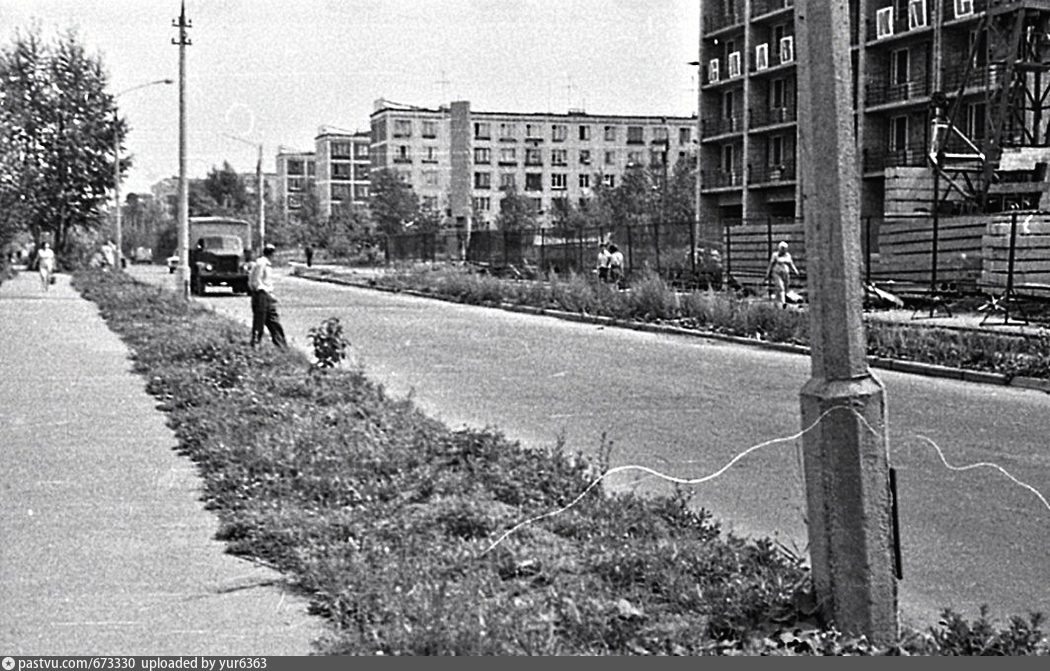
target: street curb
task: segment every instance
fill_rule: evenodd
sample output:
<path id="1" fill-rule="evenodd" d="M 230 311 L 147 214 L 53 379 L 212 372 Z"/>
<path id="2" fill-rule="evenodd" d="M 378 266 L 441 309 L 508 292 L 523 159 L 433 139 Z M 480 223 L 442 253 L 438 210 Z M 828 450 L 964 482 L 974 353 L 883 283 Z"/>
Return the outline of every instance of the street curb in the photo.
<path id="1" fill-rule="evenodd" d="M 803 345 L 765 341 L 746 337 L 661 324 L 653 324 L 618 319 L 610 317 L 506 303 L 481 303 L 472 305 L 540 316 L 545 316 L 582 323 L 589 323 L 655 333 L 706 338 L 730 343 L 800 355 L 810 355 L 810 349 Z M 1050 380 L 963 369 L 912 361 L 868 356 L 869 367 L 904 373 L 959 380 L 966 382 L 1023 388 L 1050 393 Z M 294 276 L 307 280 L 326 282 L 461 304 L 469 304 L 457 298 L 413 289 L 400 289 L 334 275 L 313 275 L 294 270 Z"/>

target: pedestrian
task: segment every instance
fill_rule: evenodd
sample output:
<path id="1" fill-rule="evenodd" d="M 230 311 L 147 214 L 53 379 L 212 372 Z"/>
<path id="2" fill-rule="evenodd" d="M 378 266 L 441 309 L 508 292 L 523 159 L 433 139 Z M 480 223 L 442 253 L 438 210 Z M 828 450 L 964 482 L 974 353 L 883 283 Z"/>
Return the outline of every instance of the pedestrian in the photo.
<path id="1" fill-rule="evenodd" d="M 783 309 L 787 303 L 787 295 L 790 288 L 790 279 L 793 272 L 796 276 L 800 273 L 794 264 L 786 241 L 781 241 L 770 260 L 766 275 L 766 282 L 772 281 L 775 299 Z"/>
<path id="2" fill-rule="evenodd" d="M 624 257 L 622 253 L 615 244 L 610 243 L 608 246 L 609 260 L 608 281 L 618 285 L 623 278 L 624 274 Z"/>
<path id="3" fill-rule="evenodd" d="M 115 266 L 115 247 L 111 241 L 107 241 L 102 245 L 100 250 L 102 254 L 102 267 L 103 271 L 107 271 Z"/>
<path id="4" fill-rule="evenodd" d="M 314 252 L 311 246 L 307 245 L 304 250 L 306 262 L 307 267 L 312 267 L 313 254 Z"/>
<path id="5" fill-rule="evenodd" d="M 285 334 L 281 325 L 276 306 L 277 300 L 274 294 L 274 282 L 272 270 L 272 257 L 276 251 L 274 245 L 266 243 L 261 257 L 256 260 L 252 266 L 249 277 L 249 288 L 253 317 L 250 345 L 254 347 L 261 344 L 264 327 L 269 330 L 273 344 L 282 349 L 287 348 Z"/>
<path id="6" fill-rule="evenodd" d="M 597 270 L 597 275 L 600 282 L 606 282 L 608 278 L 610 255 L 608 251 L 607 243 L 602 243 L 599 247 L 596 266 Z"/>
<path id="7" fill-rule="evenodd" d="M 36 263 L 42 284 L 43 290 L 48 291 L 50 286 L 54 282 L 55 255 L 48 242 L 43 242 L 41 247 L 37 252 Z"/>

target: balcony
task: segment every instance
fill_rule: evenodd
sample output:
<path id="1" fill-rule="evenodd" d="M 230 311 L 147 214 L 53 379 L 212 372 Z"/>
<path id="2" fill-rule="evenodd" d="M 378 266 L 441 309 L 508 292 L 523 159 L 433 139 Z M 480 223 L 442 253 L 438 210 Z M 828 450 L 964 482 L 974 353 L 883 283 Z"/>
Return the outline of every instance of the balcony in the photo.
<path id="1" fill-rule="evenodd" d="M 720 170 L 707 171 L 706 170 L 701 173 L 701 185 L 704 190 L 709 189 L 731 187 L 736 187 L 742 185 L 742 176 L 740 171 L 736 170 L 728 172 Z"/>
<path id="2" fill-rule="evenodd" d="M 737 6 L 735 2 L 733 7 L 724 8 L 719 8 L 705 14 L 704 19 L 703 26 L 705 34 L 709 34 L 738 24 L 742 24 L 744 18 L 742 6 Z"/>
<path id="3" fill-rule="evenodd" d="M 1002 82 L 1006 69 L 1006 63 L 997 63 L 977 66 L 971 69 L 966 89 L 981 89 L 997 87 Z M 942 77 L 944 92 L 949 93 L 957 91 L 963 82 L 967 69 L 964 65 L 945 69 Z"/>
<path id="4" fill-rule="evenodd" d="M 920 167 L 928 165 L 928 148 L 925 144 L 913 143 L 902 148 L 878 149 L 863 149 L 863 168 L 865 172 L 881 170 L 892 167 Z"/>
<path id="5" fill-rule="evenodd" d="M 912 33 L 929 29 L 933 26 L 930 8 L 933 4 L 933 0 L 927 0 L 926 13 L 924 17 L 925 23 L 911 28 L 908 12 L 898 15 L 896 11 L 890 24 L 891 32 L 887 35 L 879 36 L 880 23 L 877 13 L 877 9 L 885 9 L 885 7 L 876 8 L 876 13 L 869 15 L 866 40 L 872 42 L 877 40 L 881 41 L 900 37 Z"/>
<path id="6" fill-rule="evenodd" d="M 753 108 L 749 110 L 749 116 L 751 128 L 753 129 L 785 123 L 795 122 L 797 119 L 797 110 L 793 107 L 776 107 L 774 108 Z"/>
<path id="7" fill-rule="evenodd" d="M 721 117 L 714 119 L 703 119 L 701 126 L 703 136 L 708 137 L 741 132 L 743 128 L 743 118 L 739 115 L 735 115 L 728 118 Z"/>
<path id="8" fill-rule="evenodd" d="M 968 14 L 957 13 L 957 5 L 964 4 L 956 0 L 945 0 L 944 5 L 943 21 L 948 22 L 958 20 L 965 20 L 977 17 L 988 8 L 989 3 L 988 0 L 969 0 L 972 7 L 972 12 Z M 999 2 L 994 2 L 991 4 L 1002 4 Z"/>
<path id="9" fill-rule="evenodd" d="M 924 78 L 900 83 L 874 82 L 865 84 L 865 95 L 866 105 L 870 107 L 885 104 L 903 102 L 928 97 L 931 92 L 930 82 Z"/>
<path id="10" fill-rule="evenodd" d="M 765 15 L 774 13 L 786 9 L 793 8 L 794 4 L 794 0 L 753 0 L 751 10 L 752 18 L 763 18 Z"/>
<path id="11" fill-rule="evenodd" d="M 753 166 L 749 165 L 748 170 L 748 181 L 750 185 L 767 184 L 774 184 L 782 182 L 793 182 L 796 178 L 796 166 L 792 163 L 781 163 L 783 164 Z"/>

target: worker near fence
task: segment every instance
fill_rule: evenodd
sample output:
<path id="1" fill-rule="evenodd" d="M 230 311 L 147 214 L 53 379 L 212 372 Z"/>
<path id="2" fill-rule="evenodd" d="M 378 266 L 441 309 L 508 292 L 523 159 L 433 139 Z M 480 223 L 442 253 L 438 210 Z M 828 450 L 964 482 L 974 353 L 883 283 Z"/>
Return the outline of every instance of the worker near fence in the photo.
<path id="1" fill-rule="evenodd" d="M 790 288 L 790 279 L 793 272 L 796 276 L 800 274 L 793 261 L 786 241 L 781 241 L 770 260 L 766 275 L 766 282 L 772 282 L 775 298 L 781 307 L 786 307 L 787 301 L 787 295 Z"/>

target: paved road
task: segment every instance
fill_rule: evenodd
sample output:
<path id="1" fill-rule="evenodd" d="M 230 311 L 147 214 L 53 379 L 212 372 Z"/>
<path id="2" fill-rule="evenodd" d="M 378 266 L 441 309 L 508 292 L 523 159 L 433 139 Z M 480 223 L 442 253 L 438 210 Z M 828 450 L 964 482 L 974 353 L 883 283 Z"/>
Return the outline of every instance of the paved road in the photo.
<path id="1" fill-rule="evenodd" d="M 340 316 L 353 344 L 354 361 L 397 397 L 411 393 L 420 407 L 454 427 L 493 425 L 529 446 L 549 446 L 562 438 L 569 449 L 594 454 L 604 436 L 613 443 L 612 465 L 641 464 L 686 478 L 707 475 L 750 446 L 800 431 L 798 391 L 809 375 L 808 358 L 695 338 L 656 335 L 286 278 L 279 281 L 282 319 L 293 344 L 306 348 L 306 331 L 328 316 Z M 1039 610 L 1050 613 L 1050 511 L 1032 494 L 989 467 L 954 473 L 946 469 L 920 434 L 937 441 L 951 464 L 994 462 L 1047 495 L 1050 488 L 1050 394 L 881 371 L 877 375 L 887 385 L 892 463 L 899 471 L 904 578 L 901 584 L 902 621 L 914 625 L 933 624 L 944 606 L 973 617 L 982 602 L 991 605 L 993 618 Z M 805 551 L 804 500 L 795 441 L 788 441 L 754 452 L 717 481 L 693 488 L 694 500 L 723 520 L 725 528 L 740 534 L 767 535 Z M 219 311 L 247 322 L 249 307 L 244 297 L 217 296 L 204 299 Z M 668 485 L 651 478 L 624 477 L 611 484 L 648 492 L 669 491 Z M 139 269 L 155 282 L 170 282 L 161 270 Z"/>

